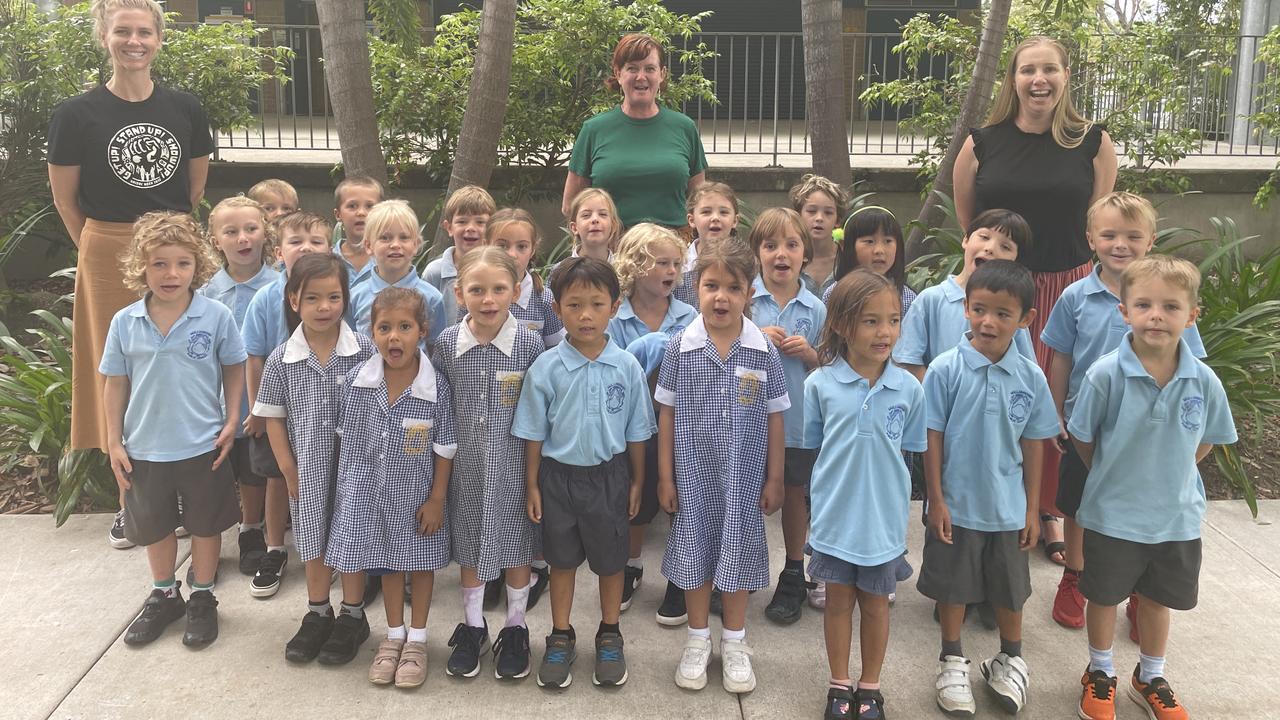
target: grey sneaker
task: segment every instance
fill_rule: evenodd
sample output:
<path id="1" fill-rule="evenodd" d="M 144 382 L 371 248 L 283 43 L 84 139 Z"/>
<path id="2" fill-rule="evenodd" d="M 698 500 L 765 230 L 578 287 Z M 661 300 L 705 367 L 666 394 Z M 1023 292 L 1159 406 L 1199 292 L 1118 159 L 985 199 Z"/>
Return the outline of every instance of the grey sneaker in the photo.
<path id="1" fill-rule="evenodd" d="M 624 684 L 628 677 L 627 667 L 623 649 L 624 641 L 620 634 L 610 632 L 598 635 L 595 642 L 596 653 L 593 683 L 598 686 L 619 686 Z"/>
<path id="2" fill-rule="evenodd" d="M 565 635 L 557 634 L 551 634 L 546 637 L 546 644 L 544 656 L 539 669 L 537 680 L 538 686 L 556 689 L 568 687 L 572 681 L 571 665 L 576 658 L 575 639 Z"/>

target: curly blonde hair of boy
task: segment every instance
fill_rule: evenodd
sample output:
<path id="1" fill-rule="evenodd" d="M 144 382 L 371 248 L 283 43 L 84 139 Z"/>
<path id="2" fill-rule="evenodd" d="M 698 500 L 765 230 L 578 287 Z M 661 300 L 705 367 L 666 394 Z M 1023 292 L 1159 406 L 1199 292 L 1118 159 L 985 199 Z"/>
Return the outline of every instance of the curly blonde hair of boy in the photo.
<path id="1" fill-rule="evenodd" d="M 153 18 L 157 35 L 163 38 L 166 23 L 163 7 L 154 0 L 93 0 L 90 9 L 90 13 L 94 23 L 94 37 L 104 49 L 106 45 L 105 38 L 110 28 L 111 16 L 117 11 L 127 9 L 134 9 L 149 12 Z"/>
<path id="2" fill-rule="evenodd" d="M 217 258 L 210 248 L 203 230 L 190 214 L 167 211 L 153 211 L 143 215 L 133 224 L 133 238 L 128 248 L 121 256 L 121 268 L 124 285 L 142 297 L 149 289 L 146 283 L 146 270 L 151 253 L 162 247 L 176 246 L 191 252 L 195 261 L 195 269 L 191 284 L 192 291 L 203 286 L 219 268 Z"/>
<path id="3" fill-rule="evenodd" d="M 656 254 L 660 246 L 668 245 L 676 250 L 679 257 L 683 258 L 687 251 L 687 245 L 681 237 L 671 230 L 652 223 L 640 223 L 629 229 L 622 237 L 618 244 L 618 249 L 613 260 L 614 268 L 618 276 L 622 297 L 630 297 L 635 287 L 636 280 L 652 271 L 656 264 Z M 681 279 L 677 276 L 677 285 Z"/>
<path id="4" fill-rule="evenodd" d="M 215 205 L 209 214 L 207 223 L 208 231 L 207 236 L 212 250 L 219 258 L 224 267 L 228 261 L 218 244 L 215 227 L 217 217 L 220 212 L 238 208 L 251 208 L 257 210 L 260 214 L 265 239 L 262 247 L 261 260 L 262 264 L 269 264 L 274 260 L 277 243 L 277 237 L 274 223 L 268 220 L 266 211 L 258 201 L 242 195 L 238 195 L 224 199 Z"/>
<path id="5" fill-rule="evenodd" d="M 797 213 L 801 212 L 809 197 L 816 192 L 821 192 L 831 197 L 835 204 L 837 221 L 843 219 L 848 211 L 849 195 L 843 188 L 833 181 L 825 177 L 814 174 L 806 174 L 801 177 L 800 182 L 792 187 L 789 192 L 792 207 Z"/>

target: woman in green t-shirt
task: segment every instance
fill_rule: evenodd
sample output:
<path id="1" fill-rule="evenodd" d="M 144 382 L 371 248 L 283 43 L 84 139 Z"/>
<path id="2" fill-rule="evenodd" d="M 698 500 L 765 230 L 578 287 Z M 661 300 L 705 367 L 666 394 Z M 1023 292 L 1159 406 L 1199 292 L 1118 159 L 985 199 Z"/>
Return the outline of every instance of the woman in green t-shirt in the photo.
<path id="1" fill-rule="evenodd" d="M 663 48 L 650 35 L 628 34 L 619 41 L 613 53 L 613 75 L 605 81 L 610 88 L 623 92 L 620 106 L 588 119 L 577 137 L 571 155 L 561 208 L 567 217 L 573 197 L 589 186 L 605 189 L 613 198 L 624 226 L 629 227 L 644 221 L 675 228 L 685 225 L 687 192 L 704 180 L 707 163 L 697 127 L 687 115 L 658 105 L 658 92 L 666 86 L 668 73 Z"/>

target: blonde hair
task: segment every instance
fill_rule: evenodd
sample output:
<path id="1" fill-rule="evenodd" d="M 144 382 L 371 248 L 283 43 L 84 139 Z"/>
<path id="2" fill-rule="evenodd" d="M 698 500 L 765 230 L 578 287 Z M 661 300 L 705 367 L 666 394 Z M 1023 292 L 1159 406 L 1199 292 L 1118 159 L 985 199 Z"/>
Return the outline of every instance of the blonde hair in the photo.
<path id="1" fill-rule="evenodd" d="M 210 249 L 202 229 L 190 214 L 167 211 L 153 211 L 143 215 L 133 224 L 133 238 L 120 259 L 124 286 L 142 296 L 149 290 L 146 281 L 146 270 L 151 253 L 162 247 L 175 246 L 188 251 L 193 255 L 195 262 L 194 274 L 191 283 L 191 291 L 203 286 L 219 267 L 217 258 Z"/>
<path id="2" fill-rule="evenodd" d="M 1039 45 L 1047 45 L 1056 51 L 1065 72 L 1069 71 L 1069 59 L 1066 48 L 1054 39 L 1043 36 L 1035 36 L 1021 42 L 1011 54 L 1004 78 L 995 101 L 984 126 L 998 125 L 1017 116 L 1020 108 L 1020 103 L 1017 96 L 1015 79 L 1019 54 L 1024 50 Z M 1054 109 L 1051 126 L 1053 139 L 1059 146 L 1069 149 L 1077 147 L 1081 144 L 1094 123 L 1080 114 L 1075 108 L 1071 97 L 1069 83 L 1064 83 L 1063 92 Z"/>
<path id="3" fill-rule="evenodd" d="M 225 266 L 227 260 L 218 243 L 215 227 L 216 218 L 220 212 L 238 208 L 252 208 L 260 213 L 264 236 L 264 242 L 262 246 L 261 257 L 262 264 L 268 264 L 274 258 L 277 240 L 273 224 L 268 221 L 267 213 L 260 203 L 253 199 L 243 196 L 234 196 L 223 199 L 214 206 L 209 214 L 207 223 L 208 231 L 208 238 L 212 249 Z"/>
<path id="4" fill-rule="evenodd" d="M 526 224 L 530 229 L 534 257 L 542 239 L 539 229 L 533 217 L 528 211 L 521 208 L 503 208 L 494 213 L 487 224 L 485 230 L 485 244 L 490 246 L 507 226 L 515 224 Z M 541 293 L 544 287 L 542 278 L 531 269 L 527 269 L 528 274 L 532 277 L 535 292 Z M 522 279 L 517 278 L 517 286 Z"/>
<path id="5" fill-rule="evenodd" d="M 578 193 L 571 202 L 568 220 L 574 222 L 581 206 L 591 199 L 603 199 L 610 216 L 610 228 L 608 234 L 608 247 L 612 249 L 617 247 L 622 230 L 622 224 L 615 204 L 610 194 L 602 188 L 587 188 Z M 573 238 L 573 246 L 575 251 L 582 246 L 576 234 Z"/>
<path id="6" fill-rule="evenodd" d="M 833 286 L 827 302 L 828 312 L 817 351 L 820 365 L 826 365 L 838 358 L 845 358 L 848 353 L 847 337 L 854 334 L 861 312 L 871 298 L 881 292 L 888 292 L 901 304 L 901 294 L 891 279 L 867 268 L 858 267 L 843 277 Z"/>
<path id="7" fill-rule="evenodd" d="M 294 209 L 298 209 L 299 199 L 296 189 L 289 183 L 280 179 L 270 178 L 261 181 L 252 186 L 245 195 L 261 204 L 265 195 L 273 194 L 286 201 L 291 201 Z"/>
<path id="8" fill-rule="evenodd" d="M 372 177 L 359 175 L 344 178 L 335 188 L 334 195 L 335 208 L 341 207 L 344 193 L 350 188 L 355 187 L 362 187 L 374 190 L 378 193 L 379 200 L 381 201 L 385 195 L 385 191 L 381 183 Z"/>
<path id="9" fill-rule="evenodd" d="M 407 201 L 401 199 L 383 200 L 374 205 L 367 215 L 366 220 L 364 239 L 366 243 L 370 244 L 378 238 L 381 233 L 391 227 L 399 225 L 409 230 L 421 246 L 421 239 L 419 223 L 416 215 Z"/>
<path id="10" fill-rule="evenodd" d="M 613 265 L 618 277 L 622 296 L 630 297 L 635 287 L 636 280 L 652 271 L 656 264 L 655 254 L 659 246 L 668 245 L 676 249 L 681 259 L 687 251 L 687 245 L 680 236 L 668 229 L 652 223 L 640 223 L 629 229 L 622 237 L 618 244 L 618 250 L 613 260 Z M 676 280 L 677 285 L 681 279 L 679 273 Z"/>
<path id="11" fill-rule="evenodd" d="M 798 212 L 789 208 L 775 207 L 764 210 L 757 218 L 748 235 L 748 242 L 754 255 L 758 257 L 762 243 L 768 239 L 777 237 L 787 229 L 791 229 L 799 236 L 803 249 L 803 257 L 805 262 L 812 260 L 813 254 L 812 240 L 804 227 Z"/>
<path id="12" fill-rule="evenodd" d="M 1154 237 L 1158 220 L 1155 208 L 1148 200 L 1138 195 L 1124 191 L 1114 191 L 1100 198 L 1090 206 L 1087 212 L 1087 225 L 1091 230 L 1096 213 L 1106 209 L 1116 209 L 1126 220 L 1144 223 L 1150 235 Z"/>
<path id="13" fill-rule="evenodd" d="M 468 215 L 493 215 L 497 210 L 495 201 L 489 192 L 483 188 L 475 185 L 468 185 L 460 188 L 448 197 L 442 211 L 442 220 L 451 221 L 457 214 Z"/>
<path id="14" fill-rule="evenodd" d="M 693 214 L 699 200 L 707 195 L 720 195 L 729 200 L 736 216 L 740 211 L 738 199 L 732 188 L 728 184 L 714 181 L 705 181 L 697 186 L 693 191 L 688 194 L 686 202 L 686 209 L 688 214 Z"/>
<path id="15" fill-rule="evenodd" d="M 328 218 L 311 212 L 300 210 L 296 210 L 277 219 L 274 224 L 277 241 L 283 238 L 286 231 L 296 231 L 309 232 L 319 228 L 321 232 L 327 236 L 332 230 L 332 224 Z"/>
<path id="16" fill-rule="evenodd" d="M 1156 278 L 1187 292 L 1193 308 L 1198 304 L 1201 276 L 1197 267 L 1189 261 L 1166 254 L 1149 254 L 1135 261 L 1125 268 L 1121 280 L 1121 301 L 1126 303 L 1126 298 L 1131 286 L 1143 280 Z"/>
<path id="17" fill-rule="evenodd" d="M 518 268 L 513 258 L 500 248 L 496 246 L 482 246 L 464 255 L 458 263 L 457 287 L 462 287 L 465 283 L 466 276 L 474 269 L 480 266 L 486 265 L 502 269 L 510 274 L 513 284 L 513 290 L 519 285 Z"/>
<path id="18" fill-rule="evenodd" d="M 809 196 L 816 192 L 821 192 L 831 197 L 835 204 L 837 221 L 841 220 L 845 217 L 849 200 L 848 193 L 840 186 L 828 178 L 814 174 L 804 174 L 799 183 L 790 189 L 789 196 L 792 203 L 792 209 L 799 213 L 804 206 Z"/>
<path id="19" fill-rule="evenodd" d="M 164 11 L 161 5 L 154 0 L 93 0 L 90 10 L 94 23 L 94 35 L 100 46 L 105 47 L 105 37 L 110 28 L 111 15 L 122 9 L 135 9 L 149 12 L 152 16 L 157 34 L 162 38 L 165 30 L 166 25 Z"/>

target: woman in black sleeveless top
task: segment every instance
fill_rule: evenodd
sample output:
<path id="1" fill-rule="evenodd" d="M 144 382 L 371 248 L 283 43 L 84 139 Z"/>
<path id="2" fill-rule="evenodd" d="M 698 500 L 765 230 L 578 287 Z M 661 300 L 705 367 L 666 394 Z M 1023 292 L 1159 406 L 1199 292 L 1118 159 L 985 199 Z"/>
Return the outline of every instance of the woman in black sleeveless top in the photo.
<path id="1" fill-rule="evenodd" d="M 1038 363 L 1047 376 L 1053 351 L 1040 342 L 1040 334 L 1059 296 L 1067 286 L 1089 274 L 1092 254 L 1086 240 L 1086 212 L 1091 203 L 1113 190 L 1117 172 L 1116 151 L 1104 127 L 1082 117 L 1074 108 L 1070 96 L 1068 56 L 1062 45 L 1048 37 L 1033 37 L 1016 47 L 992 110 L 984 126 L 972 130 L 955 163 L 953 178 L 957 219 L 963 229 L 978 213 L 991 208 L 1011 209 L 1025 217 L 1032 231 L 1032 243 L 1017 259 L 1032 272 L 1036 285 L 1037 316 L 1030 329 Z M 1059 455 L 1051 445 L 1046 448 L 1041 494 L 1042 532 L 1048 554 L 1055 562 L 1064 563 L 1060 513 L 1054 504 L 1057 488 Z"/>

